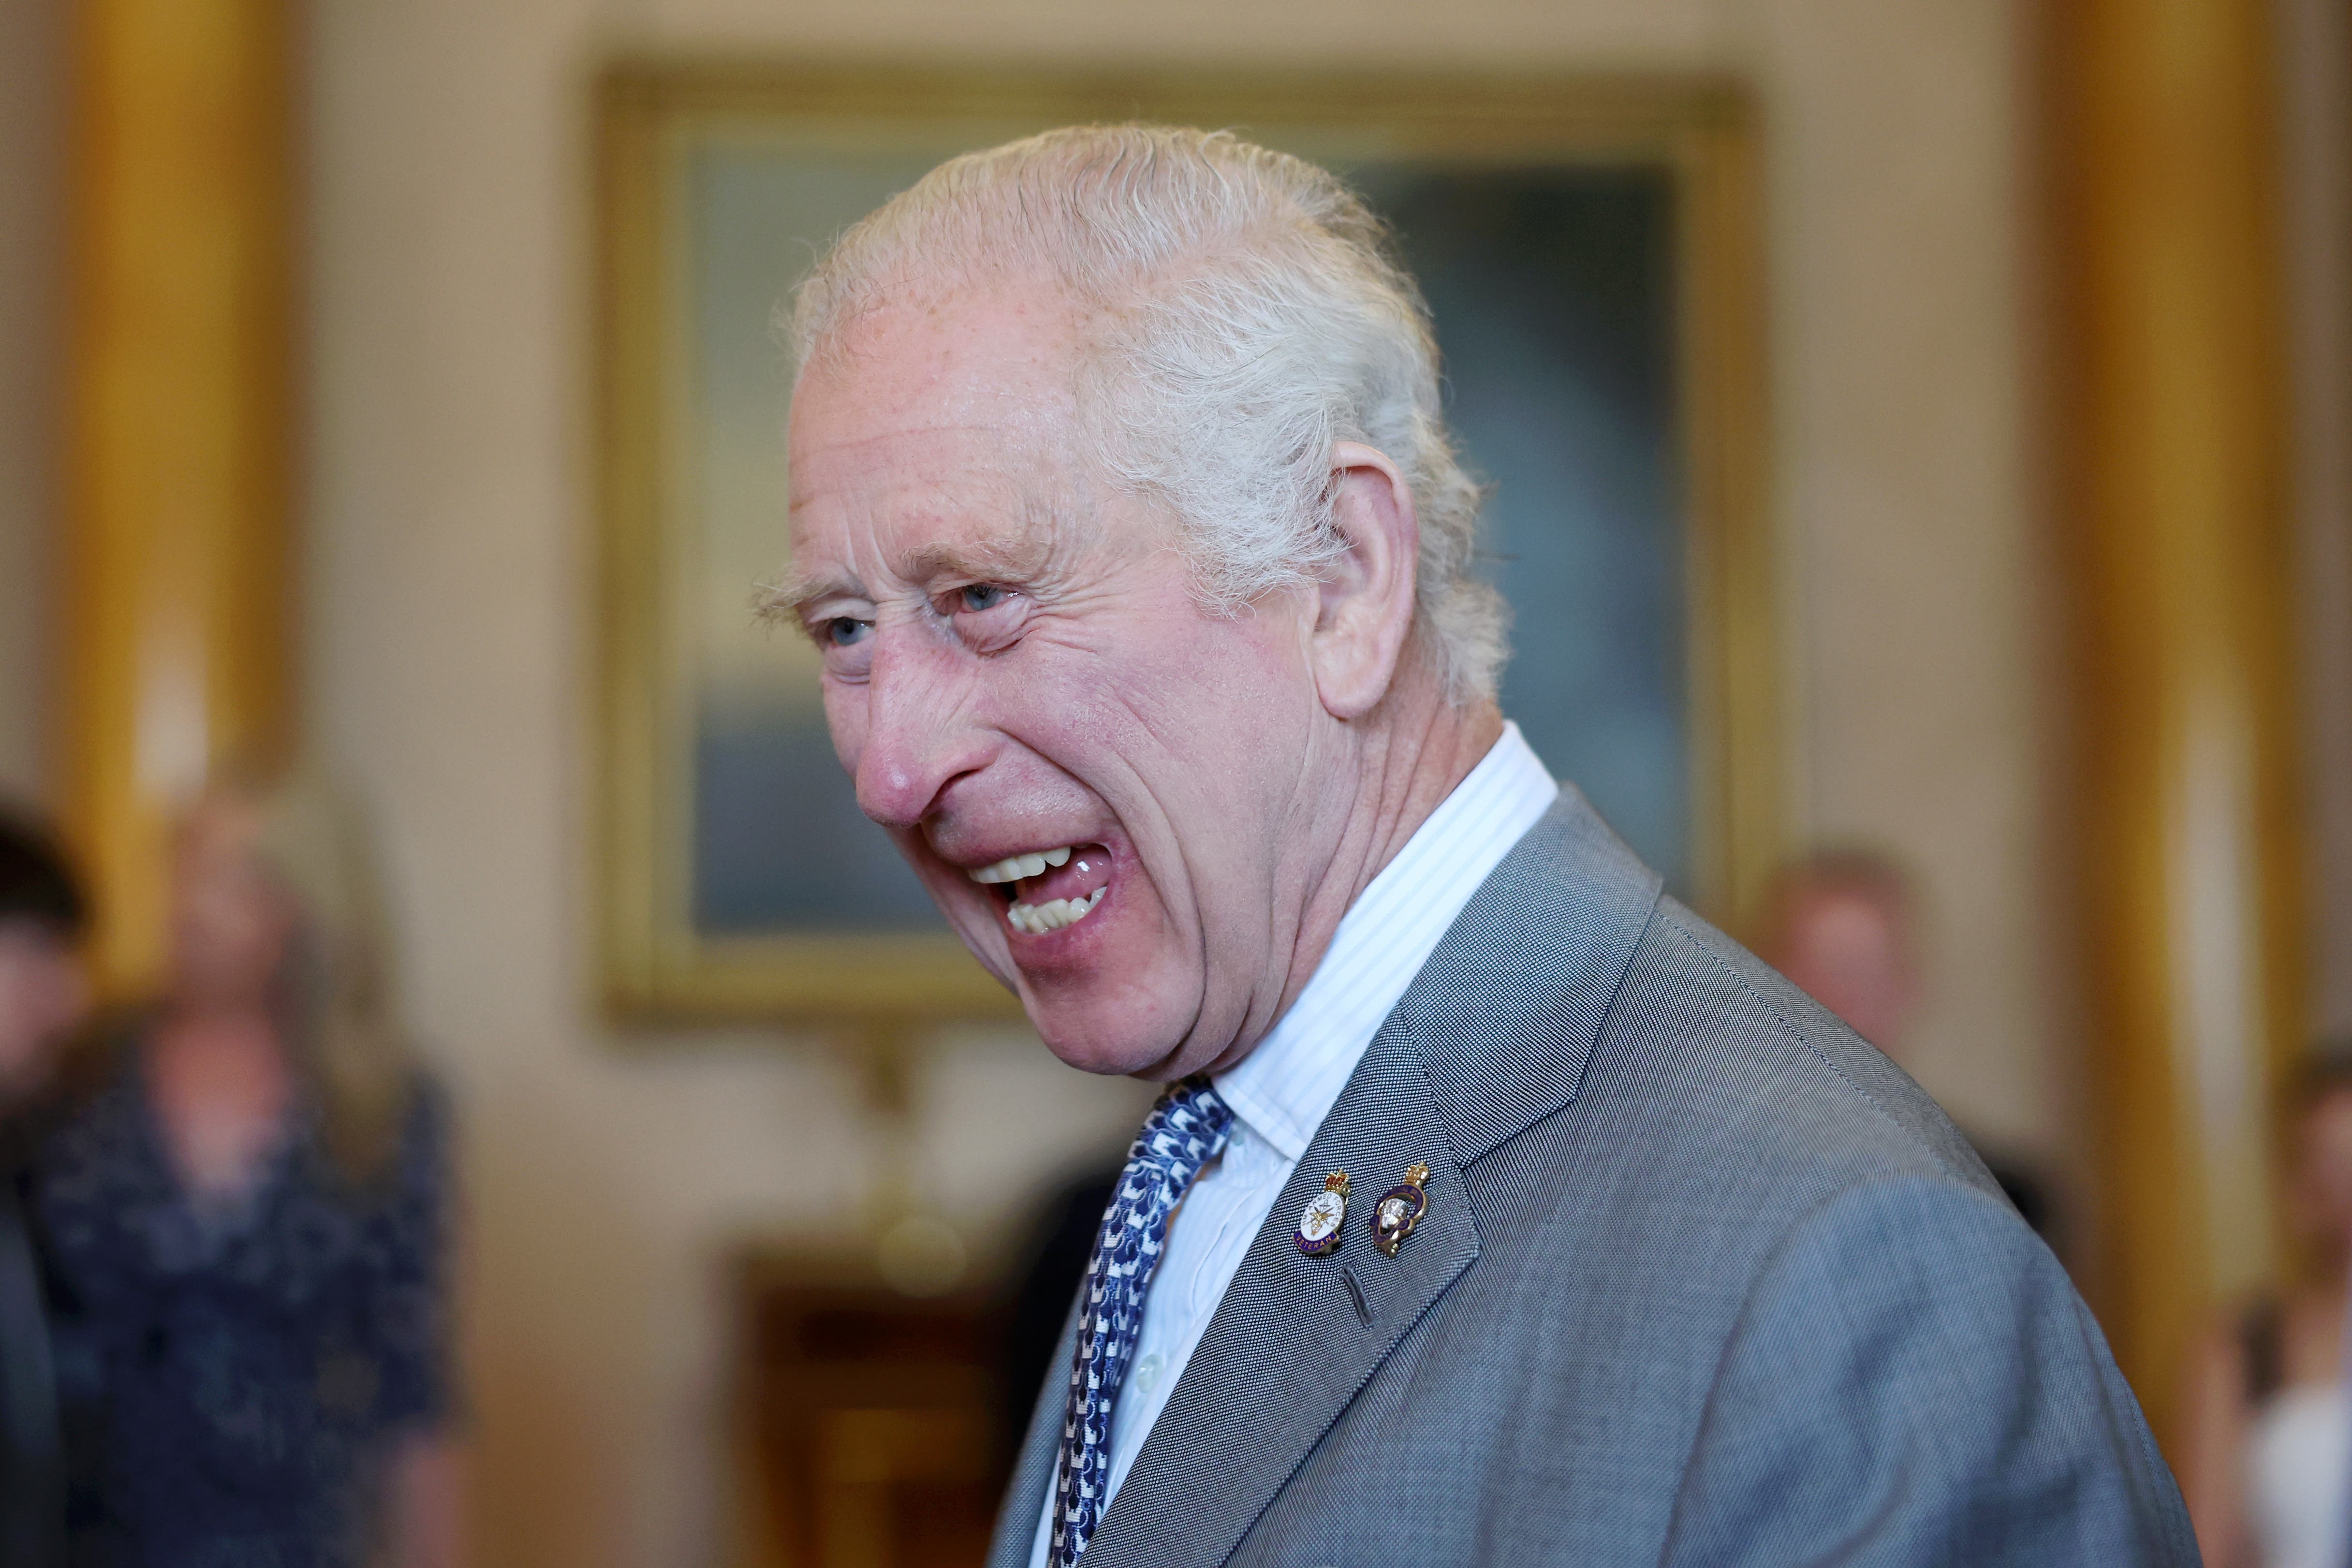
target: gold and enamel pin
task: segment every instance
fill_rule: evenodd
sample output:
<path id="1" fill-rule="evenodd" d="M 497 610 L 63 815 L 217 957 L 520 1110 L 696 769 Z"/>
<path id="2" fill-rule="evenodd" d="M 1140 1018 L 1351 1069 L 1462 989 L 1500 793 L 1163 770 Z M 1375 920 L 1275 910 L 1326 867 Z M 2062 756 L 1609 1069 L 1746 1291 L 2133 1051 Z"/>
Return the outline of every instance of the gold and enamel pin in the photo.
<path id="1" fill-rule="evenodd" d="M 1417 1162 L 1406 1168 L 1404 1183 L 1385 1192 L 1374 1209 L 1371 1224 L 1375 1244 L 1385 1256 L 1395 1257 L 1402 1241 L 1412 1234 L 1429 1207 L 1425 1186 L 1431 1174 L 1427 1166 Z"/>
<path id="2" fill-rule="evenodd" d="M 1345 1172 L 1333 1172 L 1327 1179 L 1325 1190 L 1315 1197 L 1303 1209 L 1295 1239 L 1301 1252 L 1309 1257 L 1323 1257 L 1338 1250 L 1342 1244 L 1348 1198 L 1351 1189 Z"/>

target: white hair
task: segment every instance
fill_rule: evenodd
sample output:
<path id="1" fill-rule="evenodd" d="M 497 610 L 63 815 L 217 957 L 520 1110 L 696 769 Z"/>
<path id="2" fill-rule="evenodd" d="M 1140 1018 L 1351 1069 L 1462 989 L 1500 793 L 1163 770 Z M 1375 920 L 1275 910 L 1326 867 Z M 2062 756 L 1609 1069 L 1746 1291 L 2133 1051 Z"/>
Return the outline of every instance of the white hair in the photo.
<path id="1" fill-rule="evenodd" d="M 1195 580 L 1209 603 L 1231 612 L 1268 591 L 1314 578 L 1339 549 L 1331 527 L 1331 457 L 1337 442 L 1363 442 L 1388 455 L 1410 486 L 1420 525 L 1415 630 L 1454 703 L 1493 697 L 1505 653 L 1506 607 L 1494 588 L 1471 574 L 1481 491 L 1461 467 L 1442 422 L 1437 349 L 1421 291 L 1392 255 L 1386 227 L 1337 177 L 1306 162 L 1217 132 L 1153 126 L 1069 127 L 949 161 L 846 232 L 798 289 L 789 326 L 802 370 L 824 358 L 860 313 L 886 304 L 1007 279 L 1044 278 L 1079 306 L 1085 343 L 1077 392 L 1091 458 L 1113 486 L 1164 502 L 1190 532 Z"/>

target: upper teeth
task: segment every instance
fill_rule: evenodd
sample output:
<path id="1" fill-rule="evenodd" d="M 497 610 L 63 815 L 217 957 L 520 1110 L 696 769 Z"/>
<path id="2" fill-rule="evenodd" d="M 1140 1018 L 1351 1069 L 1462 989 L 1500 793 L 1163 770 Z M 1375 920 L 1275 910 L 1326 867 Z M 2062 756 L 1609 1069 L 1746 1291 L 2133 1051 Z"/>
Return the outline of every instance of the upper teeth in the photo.
<path id="1" fill-rule="evenodd" d="M 1070 847 L 1012 855 L 991 865 L 967 873 L 975 883 L 992 884 L 1016 881 L 1039 876 L 1050 866 L 1057 868 L 1066 863 L 1073 852 Z"/>

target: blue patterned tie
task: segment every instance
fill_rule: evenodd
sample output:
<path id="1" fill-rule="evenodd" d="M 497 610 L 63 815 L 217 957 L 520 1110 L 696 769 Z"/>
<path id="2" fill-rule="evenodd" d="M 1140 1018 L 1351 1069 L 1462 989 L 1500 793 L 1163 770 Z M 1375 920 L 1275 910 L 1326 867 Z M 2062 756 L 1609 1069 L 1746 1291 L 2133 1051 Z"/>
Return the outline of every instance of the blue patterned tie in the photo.
<path id="1" fill-rule="evenodd" d="M 1234 1115 L 1203 1077 L 1172 1084 L 1160 1098 L 1132 1145 L 1120 1182 L 1105 1214 L 1087 1273 L 1060 1452 L 1050 1562 L 1053 1568 L 1073 1568 L 1092 1536 L 1108 1496 L 1112 1451 L 1113 1412 L 1140 1333 L 1147 1291 L 1163 1249 L 1171 1217 L 1202 1167 L 1224 1149 Z"/>

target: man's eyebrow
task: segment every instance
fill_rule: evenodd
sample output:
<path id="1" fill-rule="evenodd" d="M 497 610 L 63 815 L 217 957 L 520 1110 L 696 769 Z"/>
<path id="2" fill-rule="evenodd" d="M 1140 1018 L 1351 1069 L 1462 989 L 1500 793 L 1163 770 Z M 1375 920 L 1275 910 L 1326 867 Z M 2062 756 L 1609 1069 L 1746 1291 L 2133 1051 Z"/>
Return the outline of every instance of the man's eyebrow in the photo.
<path id="1" fill-rule="evenodd" d="M 758 586 L 753 594 L 753 612 L 760 620 L 772 623 L 782 622 L 796 627 L 803 625 L 806 609 L 813 604 L 830 598 L 863 597 L 862 586 L 835 572 L 812 572 L 793 566 L 774 581 Z"/>
<path id="2" fill-rule="evenodd" d="M 910 553 L 903 572 L 911 580 L 931 580 L 943 578 L 1003 581 L 1009 584 L 1035 583 L 1054 574 L 1081 537 L 1066 505 L 1029 495 L 985 537 L 929 544 Z"/>
<path id="3" fill-rule="evenodd" d="M 904 574 L 911 580 L 928 580 L 942 578 L 1010 579 L 1027 581 L 1043 571 L 1052 552 L 1049 540 L 1033 532 L 1011 539 L 970 541 L 959 544 L 938 543 L 918 549 L 908 559 Z"/>

